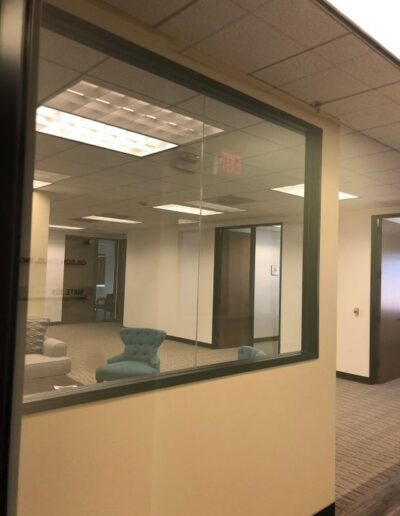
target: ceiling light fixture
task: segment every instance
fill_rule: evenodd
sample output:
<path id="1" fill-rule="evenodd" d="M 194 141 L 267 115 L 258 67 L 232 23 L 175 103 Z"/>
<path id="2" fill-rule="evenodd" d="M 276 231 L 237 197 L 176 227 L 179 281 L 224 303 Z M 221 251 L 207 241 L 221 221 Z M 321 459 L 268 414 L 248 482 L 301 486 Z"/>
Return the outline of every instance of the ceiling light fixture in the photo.
<path id="1" fill-rule="evenodd" d="M 246 211 L 245 209 L 219 204 L 209 202 L 205 201 L 191 201 L 186 203 L 197 207 L 204 208 L 214 210 L 221 211 L 225 213 L 241 212 Z"/>
<path id="2" fill-rule="evenodd" d="M 292 195 L 300 197 L 304 197 L 304 184 L 299 184 L 297 185 L 293 185 L 282 187 L 272 188 L 271 190 Z M 338 192 L 338 199 L 340 200 L 344 200 L 358 198 L 358 196 L 351 194 L 342 192 Z"/>
<path id="3" fill-rule="evenodd" d="M 148 136 L 79 116 L 44 106 L 40 106 L 37 110 L 36 115 L 36 130 L 42 133 L 48 134 L 124 153 L 140 157 L 145 156 L 169 149 L 177 147 L 176 144 L 164 141 Z"/>
<path id="4" fill-rule="evenodd" d="M 85 228 L 80 227 L 70 226 L 58 225 L 54 225 L 50 224 L 48 227 L 52 229 L 69 230 L 81 230 Z"/>
<path id="5" fill-rule="evenodd" d="M 197 220 L 185 219 L 178 219 L 178 223 L 179 225 L 184 224 L 190 224 L 199 222 Z"/>
<path id="6" fill-rule="evenodd" d="M 399 30 L 400 8 L 400 4 L 398 0 L 381 0 L 378 2 L 362 0 L 324 0 L 323 3 L 331 6 L 340 14 L 346 18 L 360 29 L 367 35 L 398 59 L 400 59 L 400 35 Z"/>
<path id="7" fill-rule="evenodd" d="M 176 204 L 168 204 L 166 205 L 154 206 L 154 208 L 164 210 L 196 215 L 206 216 L 213 215 L 221 214 L 224 212 L 197 208 L 191 206 Z"/>
<path id="8" fill-rule="evenodd" d="M 223 129 L 206 124 L 202 121 L 169 109 L 109 89 L 86 81 L 79 81 L 69 89 L 65 90 L 46 102 L 46 106 L 61 111 L 128 130 L 176 144 L 185 144 L 223 131 Z"/>
<path id="9" fill-rule="evenodd" d="M 111 217 L 93 215 L 89 215 L 91 216 L 86 216 L 81 218 L 90 220 L 99 221 L 100 221 L 116 223 L 131 224 L 138 224 L 142 222 L 138 221 L 135 221 L 127 219 L 123 219 Z"/>
<path id="10" fill-rule="evenodd" d="M 33 181 L 33 189 L 39 189 L 43 187 L 51 185 L 52 183 L 47 181 L 43 181 L 35 179 Z"/>

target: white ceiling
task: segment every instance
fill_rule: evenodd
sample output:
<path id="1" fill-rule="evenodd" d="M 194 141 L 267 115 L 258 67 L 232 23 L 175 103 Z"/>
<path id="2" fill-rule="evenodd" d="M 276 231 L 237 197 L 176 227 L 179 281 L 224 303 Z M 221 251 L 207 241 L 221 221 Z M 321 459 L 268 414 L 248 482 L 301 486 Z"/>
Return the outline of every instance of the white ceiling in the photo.
<path id="1" fill-rule="evenodd" d="M 400 199 L 400 70 L 376 53 L 309 0 L 246 0 L 148 1 L 144 4 L 140 1 L 107 0 L 108 3 L 177 40 L 180 51 L 208 63 L 211 57 L 236 70 L 256 78 L 265 89 L 280 89 L 343 121 L 341 190 L 358 195 L 360 199 L 340 203 L 347 207 L 396 204 Z M 225 131 L 220 135 L 206 140 L 204 151 L 204 198 L 209 199 L 231 194 L 251 200 L 237 205 L 246 209 L 246 216 L 278 216 L 297 212 L 302 204 L 302 199 L 270 191 L 271 187 L 302 183 L 303 179 L 304 146 L 301 136 L 211 99 L 206 99 L 192 91 L 116 60 L 58 35 L 42 29 L 39 83 L 39 102 L 43 103 L 83 79 L 205 121 Z M 72 219 L 94 214 L 126 215 L 149 224 L 174 222 L 182 215 L 150 209 L 153 205 L 190 201 L 198 198 L 200 174 L 181 171 L 177 160 L 183 151 L 200 154 L 200 143 L 195 143 L 143 159 L 37 133 L 37 169 L 71 176 L 45 188 L 52 200 L 52 223 L 68 224 Z M 242 159 L 241 175 L 223 174 L 217 157 L 221 151 L 234 153 Z M 113 230 L 113 226 L 93 223 L 90 228 Z M 222 215 L 224 219 L 235 215 Z"/>

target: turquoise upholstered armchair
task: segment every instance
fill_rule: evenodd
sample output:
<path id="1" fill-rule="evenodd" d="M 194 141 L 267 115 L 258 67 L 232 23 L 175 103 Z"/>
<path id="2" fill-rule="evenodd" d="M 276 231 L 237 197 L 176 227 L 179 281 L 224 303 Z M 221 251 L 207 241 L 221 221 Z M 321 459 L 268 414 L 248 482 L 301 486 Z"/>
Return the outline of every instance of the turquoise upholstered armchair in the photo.
<path id="1" fill-rule="evenodd" d="M 238 358 L 239 360 L 261 358 L 266 356 L 266 353 L 261 350 L 258 349 L 251 346 L 240 346 L 238 349 Z"/>
<path id="2" fill-rule="evenodd" d="M 166 337 L 165 331 L 147 328 L 123 328 L 120 332 L 120 336 L 125 345 L 125 350 L 119 355 L 109 358 L 106 364 L 96 369 L 96 378 L 97 382 L 101 382 L 109 380 L 114 380 L 145 375 L 153 375 L 160 371 L 160 361 L 157 352 L 159 347 Z"/>

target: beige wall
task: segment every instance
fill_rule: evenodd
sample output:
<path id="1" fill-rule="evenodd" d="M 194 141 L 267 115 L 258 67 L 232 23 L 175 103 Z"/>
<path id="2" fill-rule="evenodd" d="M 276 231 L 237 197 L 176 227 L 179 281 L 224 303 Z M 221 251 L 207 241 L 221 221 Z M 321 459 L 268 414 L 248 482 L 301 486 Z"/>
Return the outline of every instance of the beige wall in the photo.
<path id="1" fill-rule="evenodd" d="M 370 301 L 371 263 L 371 216 L 386 213 L 400 213 L 400 207 L 389 207 L 385 209 L 380 208 L 355 211 L 342 211 L 340 217 L 338 268 L 338 313 L 337 336 L 337 371 L 369 377 L 370 331 Z M 360 316 L 355 316 L 353 312 L 354 308 L 360 308 Z"/>
<path id="2" fill-rule="evenodd" d="M 334 501 L 334 436 L 335 385 L 337 208 L 338 130 L 333 124 L 286 100 L 274 98 L 251 86 L 209 70 L 215 78 L 324 127 L 320 287 L 320 356 L 318 360 L 171 388 L 154 392 L 27 416 L 23 419 L 20 472 L 19 516 L 74 516 L 78 514 L 102 516 L 113 514 L 120 516 L 262 516 L 309 516 Z M 151 48 L 196 67 L 195 63 L 174 55 L 167 42 L 152 36 L 139 26 L 134 31 L 127 18 L 113 18 L 111 11 L 106 16 L 92 3 L 74 1 L 64 4 L 69 8 Z"/>
<path id="3" fill-rule="evenodd" d="M 46 314 L 46 280 L 48 239 L 50 210 L 50 201 L 46 195 L 38 192 L 34 192 L 32 202 L 32 214 L 31 239 L 29 273 L 28 306 L 28 317 L 44 317 Z"/>

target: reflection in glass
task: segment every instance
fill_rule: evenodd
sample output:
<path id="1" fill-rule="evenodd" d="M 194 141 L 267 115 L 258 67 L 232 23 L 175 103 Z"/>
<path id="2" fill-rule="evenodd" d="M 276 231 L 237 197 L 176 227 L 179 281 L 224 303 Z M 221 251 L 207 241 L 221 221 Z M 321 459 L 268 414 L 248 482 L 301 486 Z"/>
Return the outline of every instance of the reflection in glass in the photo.
<path id="1" fill-rule="evenodd" d="M 42 28 L 36 148 L 35 187 L 33 194 L 31 256 L 21 258 L 21 267 L 30 267 L 26 345 L 25 394 L 92 384 L 111 363 L 112 376 L 102 376 L 105 380 L 135 378 L 216 363 L 258 358 L 301 349 L 303 199 L 275 189 L 305 183 L 305 135 L 203 95 Z M 163 341 L 156 346 L 151 332 L 125 332 L 125 328 L 159 330 Z"/>

